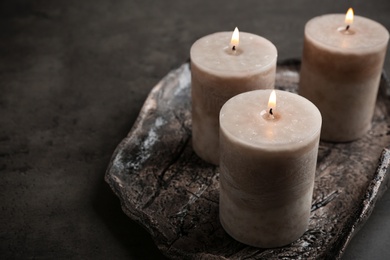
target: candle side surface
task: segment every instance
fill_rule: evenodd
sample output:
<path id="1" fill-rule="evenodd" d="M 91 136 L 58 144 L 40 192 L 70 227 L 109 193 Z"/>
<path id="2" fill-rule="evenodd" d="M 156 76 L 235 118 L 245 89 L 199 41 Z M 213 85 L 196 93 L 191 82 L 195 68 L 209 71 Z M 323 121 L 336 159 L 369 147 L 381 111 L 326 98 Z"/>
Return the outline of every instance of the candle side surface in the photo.
<path id="1" fill-rule="evenodd" d="M 385 28 L 372 20 L 358 16 L 353 24 L 354 34 L 346 35 L 336 30 L 344 15 L 326 15 L 311 19 L 306 25 L 299 88 L 299 94 L 311 100 L 321 111 L 323 118 L 323 124 L 321 139 L 325 141 L 340 142 L 346 142 L 355 140 L 363 136 L 371 127 L 371 121 L 375 105 L 381 73 L 385 57 L 389 35 Z"/>
<path id="2" fill-rule="evenodd" d="M 276 60 L 277 54 L 275 46 L 267 40 L 259 36 L 247 33 L 240 33 L 240 43 L 235 53 L 229 47 L 231 33 L 223 32 L 209 35 L 202 38 L 195 42 L 191 49 L 191 84 L 192 106 L 192 141 L 194 150 L 196 154 L 206 161 L 218 165 L 219 163 L 219 113 L 222 106 L 228 99 L 240 93 L 256 89 L 273 89 L 275 80 L 276 68 Z"/>
<path id="3" fill-rule="evenodd" d="M 250 74 L 245 77 L 237 78 L 224 78 L 213 75 L 201 70 L 196 64 L 192 63 L 191 69 L 192 77 L 192 141 L 194 151 L 206 161 L 218 165 L 219 163 L 219 113 L 221 108 L 226 101 L 232 97 L 241 93 L 261 88 L 266 89 L 273 89 L 276 70 L 276 65 L 271 67 L 267 70 L 254 74 Z"/>
<path id="4" fill-rule="evenodd" d="M 220 220 L 223 227 L 233 238 L 248 245 L 266 248 L 284 246 L 299 238 L 307 229 L 310 212 L 321 125 L 321 114 L 314 104 L 302 97 L 285 91 L 277 91 L 276 95 L 275 120 L 268 120 L 261 117 L 260 113 L 267 105 L 270 90 L 259 90 L 241 94 L 229 100 L 223 107 L 220 114 L 220 147 L 221 151 L 220 180 Z"/>

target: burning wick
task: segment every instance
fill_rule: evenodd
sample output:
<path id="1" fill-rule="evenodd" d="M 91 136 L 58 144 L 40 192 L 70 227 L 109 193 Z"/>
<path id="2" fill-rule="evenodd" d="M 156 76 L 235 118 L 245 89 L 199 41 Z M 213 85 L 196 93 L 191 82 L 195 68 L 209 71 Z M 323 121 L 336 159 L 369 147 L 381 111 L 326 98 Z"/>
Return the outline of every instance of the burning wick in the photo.
<path id="1" fill-rule="evenodd" d="M 346 14 L 345 18 L 345 22 L 347 25 L 345 30 L 348 31 L 350 27 L 350 26 L 353 22 L 354 18 L 354 13 L 352 8 L 349 8 Z"/>
<path id="2" fill-rule="evenodd" d="M 273 113 L 276 106 L 276 95 L 275 90 L 273 90 L 270 95 L 268 103 L 268 108 L 261 111 L 261 113 L 260 113 L 263 118 L 267 120 L 273 120 L 278 118 L 278 115 Z"/>
<path id="3" fill-rule="evenodd" d="M 239 44 L 239 31 L 237 27 L 236 27 L 234 31 L 233 32 L 230 44 L 232 51 L 234 51 L 235 52 Z"/>
<path id="4" fill-rule="evenodd" d="M 353 23 L 354 17 L 354 13 L 352 8 L 349 8 L 346 14 L 345 19 L 345 27 L 343 26 L 338 28 L 337 30 L 341 32 L 343 34 L 347 35 L 351 35 L 355 33 L 353 29 L 351 29 L 351 27 Z"/>

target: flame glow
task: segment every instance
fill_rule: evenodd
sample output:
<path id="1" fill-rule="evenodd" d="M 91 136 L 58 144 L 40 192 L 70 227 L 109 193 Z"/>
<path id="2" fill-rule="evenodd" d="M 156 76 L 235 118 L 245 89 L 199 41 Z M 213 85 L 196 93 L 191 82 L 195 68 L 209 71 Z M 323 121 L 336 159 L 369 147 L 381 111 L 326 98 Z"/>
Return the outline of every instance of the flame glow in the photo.
<path id="1" fill-rule="evenodd" d="M 272 109 L 271 108 L 274 110 L 276 106 L 276 94 L 275 90 L 273 90 L 270 95 L 268 103 L 268 109 Z"/>
<path id="2" fill-rule="evenodd" d="M 349 8 L 346 14 L 345 18 L 345 22 L 347 25 L 351 25 L 353 22 L 354 17 L 354 13 L 352 8 Z"/>
<path id="3" fill-rule="evenodd" d="M 239 44 L 239 31 L 237 27 L 236 27 L 234 31 L 233 32 L 230 44 L 232 48 L 237 48 Z"/>

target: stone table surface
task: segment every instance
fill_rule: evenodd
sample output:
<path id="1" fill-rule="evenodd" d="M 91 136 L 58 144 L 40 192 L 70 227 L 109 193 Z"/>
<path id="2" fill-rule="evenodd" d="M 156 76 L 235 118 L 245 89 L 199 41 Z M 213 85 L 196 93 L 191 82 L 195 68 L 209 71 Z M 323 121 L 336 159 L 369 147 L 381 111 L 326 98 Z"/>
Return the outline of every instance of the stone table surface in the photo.
<path id="1" fill-rule="evenodd" d="M 321 0 L 306 0 L 284 1 L 280 0 L 212 1 L 154 1 L 148 0 L 88 1 L 39 1 L 2 0 L 0 4 L 0 244 L 0 259 L 165 259 L 153 243 L 147 232 L 122 213 L 118 199 L 104 181 L 104 175 L 114 149 L 130 130 L 149 92 L 161 78 L 187 60 L 191 44 L 200 37 L 218 31 L 231 31 L 236 25 L 241 30 L 261 35 L 272 41 L 278 49 L 278 59 L 299 58 L 302 50 L 303 30 L 306 21 L 315 16 L 330 13 L 343 13 L 352 5 L 356 14 L 376 20 L 390 30 L 390 0 L 357 1 Z M 377 204 L 371 216 L 349 245 L 342 259 L 390 259 L 390 190 Z M 387 54 L 384 70 L 390 74 L 390 53 Z"/>

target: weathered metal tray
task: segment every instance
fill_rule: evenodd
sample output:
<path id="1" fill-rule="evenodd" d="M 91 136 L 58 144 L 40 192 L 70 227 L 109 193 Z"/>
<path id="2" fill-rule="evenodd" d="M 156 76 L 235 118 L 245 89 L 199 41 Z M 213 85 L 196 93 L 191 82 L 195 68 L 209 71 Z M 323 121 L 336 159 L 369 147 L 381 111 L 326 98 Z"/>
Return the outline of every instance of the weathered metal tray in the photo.
<path id="1" fill-rule="evenodd" d="M 146 228 L 163 254 L 172 259 L 339 259 L 350 239 L 365 222 L 373 209 L 376 201 L 386 189 L 389 183 L 390 150 L 385 148 L 390 145 L 390 86 L 383 76 L 378 97 L 372 129 L 364 138 L 354 142 L 337 144 L 321 142 L 318 160 L 310 224 L 308 231 L 299 239 L 288 246 L 274 249 L 263 249 L 250 247 L 235 241 L 224 231 L 219 222 L 218 211 L 219 169 L 202 161 L 193 151 L 191 145 L 191 124 L 190 69 L 188 62 L 166 76 L 150 93 L 132 129 L 124 140 L 117 147 L 106 172 L 105 179 L 116 195 L 120 198 L 124 212 L 132 219 Z M 276 88 L 296 92 L 299 79 L 299 60 L 289 60 L 277 66 Z"/>

